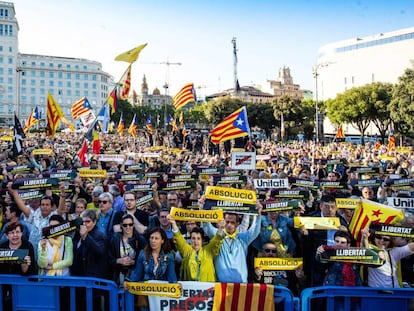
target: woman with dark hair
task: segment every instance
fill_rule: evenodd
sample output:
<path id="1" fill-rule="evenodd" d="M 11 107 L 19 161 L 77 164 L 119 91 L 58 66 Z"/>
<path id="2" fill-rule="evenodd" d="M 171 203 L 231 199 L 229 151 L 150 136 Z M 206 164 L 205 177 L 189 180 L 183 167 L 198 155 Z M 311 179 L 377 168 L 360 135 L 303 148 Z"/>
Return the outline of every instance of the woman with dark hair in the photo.
<path id="1" fill-rule="evenodd" d="M 0 244 L 0 249 L 5 249 L 16 250 L 20 249 L 24 250 L 28 250 L 28 254 L 24 258 L 24 262 L 19 264 L 4 262 L 0 262 L 0 274 L 12 274 L 29 275 L 33 275 L 37 274 L 36 262 L 35 260 L 34 249 L 32 245 L 28 240 L 22 239 L 23 227 L 19 220 L 7 226 L 5 230 L 5 234 L 7 235 L 8 241 Z"/>
<path id="2" fill-rule="evenodd" d="M 139 253 L 146 245 L 145 239 L 138 233 L 134 227 L 134 217 L 130 214 L 126 214 L 122 217 L 120 226 L 121 228 L 121 232 L 114 235 L 110 242 L 109 249 L 109 262 L 113 269 L 113 280 L 118 284 L 123 284 L 124 280 L 129 277 L 135 267 L 135 263 Z"/>
<path id="3" fill-rule="evenodd" d="M 381 266 L 376 268 L 372 267 L 368 267 L 368 286 L 373 287 L 382 287 L 397 288 L 401 287 L 397 277 L 397 267 L 398 263 L 401 259 L 413 254 L 414 254 L 414 242 L 412 242 L 400 247 L 394 247 L 390 236 L 381 235 L 374 232 L 370 233 L 368 228 L 361 230 L 363 238 L 363 246 L 377 249 L 383 251 L 385 263 Z"/>
<path id="4" fill-rule="evenodd" d="M 63 234 L 55 237 L 45 238 L 40 241 L 37 249 L 38 257 L 39 275 L 58 276 L 66 276 L 70 274 L 69 269 L 73 262 L 73 244 L 71 238 Z M 63 217 L 59 215 L 52 215 L 49 220 L 49 226 L 56 226 L 64 223 Z"/>
<path id="5" fill-rule="evenodd" d="M 140 251 L 135 268 L 131 276 L 130 280 L 134 282 L 153 280 L 161 280 L 173 283 L 177 282 L 174 263 L 174 254 L 171 249 L 166 233 L 159 227 L 155 227 L 148 232 L 148 242 L 144 249 Z"/>
<path id="6" fill-rule="evenodd" d="M 195 226 L 191 231 L 191 245 L 189 245 L 183 237 L 174 219 L 169 216 L 167 216 L 172 226 L 174 241 L 177 249 L 183 258 L 181 266 L 181 280 L 186 281 L 191 281 L 216 282 L 216 275 L 213 260 L 218 255 L 222 241 L 224 237 L 224 220 L 220 221 L 217 226 L 219 228 L 217 232 L 207 245 L 203 247 L 204 233 L 203 229 Z"/>

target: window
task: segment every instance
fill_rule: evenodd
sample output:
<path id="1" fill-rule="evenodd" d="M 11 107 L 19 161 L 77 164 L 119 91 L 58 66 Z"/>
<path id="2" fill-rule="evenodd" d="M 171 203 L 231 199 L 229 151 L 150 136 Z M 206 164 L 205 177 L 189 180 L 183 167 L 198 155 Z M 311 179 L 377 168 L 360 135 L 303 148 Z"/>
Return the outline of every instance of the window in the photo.
<path id="1" fill-rule="evenodd" d="M 57 74 L 59 79 L 62 79 L 63 77 L 63 73 L 62 72 L 58 72 L 58 74 Z"/>
<path id="2" fill-rule="evenodd" d="M 8 58 L 8 64 L 13 64 L 13 58 Z"/>
<path id="3" fill-rule="evenodd" d="M 67 90 L 66 93 L 67 96 L 72 96 L 72 94 L 71 90 Z"/>
<path id="4" fill-rule="evenodd" d="M 33 69 L 31 72 L 31 77 L 35 77 L 36 75 L 36 73 Z"/>
<path id="5" fill-rule="evenodd" d="M 95 81 L 97 80 L 97 75 L 93 74 L 95 75 L 92 75 L 92 80 Z"/>
<path id="6" fill-rule="evenodd" d="M 40 71 L 40 75 L 39 73 L 40 77 L 44 78 L 45 76 L 45 72 L 44 71 Z"/>
<path id="7" fill-rule="evenodd" d="M 35 67 L 36 66 L 36 62 L 32 61 L 31 64 L 31 66 Z"/>
<path id="8" fill-rule="evenodd" d="M 31 94 L 36 94 L 36 88 L 31 88 Z"/>
<path id="9" fill-rule="evenodd" d="M 95 83 L 92 84 L 92 89 L 97 89 L 97 84 Z"/>
<path id="10" fill-rule="evenodd" d="M 40 88 L 39 91 L 39 92 L 41 95 L 45 95 L 45 89 L 44 88 Z"/>
<path id="11" fill-rule="evenodd" d="M 45 86 L 45 80 L 40 80 L 40 86 Z"/>
<path id="12" fill-rule="evenodd" d="M 49 72 L 49 78 L 54 78 L 54 72 Z"/>
<path id="13" fill-rule="evenodd" d="M 71 79 L 71 73 L 67 73 L 66 75 L 67 79 Z"/>
<path id="14" fill-rule="evenodd" d="M 25 104 L 27 100 L 27 98 L 24 94 L 22 97 L 21 95 L 21 103 Z"/>
<path id="15" fill-rule="evenodd" d="M 79 82 L 75 82 L 75 88 L 80 88 L 80 83 Z"/>
<path id="16" fill-rule="evenodd" d="M 0 52 L 3 52 L 3 46 L 0 46 Z"/>
<path id="17" fill-rule="evenodd" d="M 0 57 L 0 63 L 3 63 L 3 57 Z"/>
<path id="18" fill-rule="evenodd" d="M 52 68 L 54 67 L 54 64 L 53 63 L 49 63 L 49 67 Z"/>
<path id="19" fill-rule="evenodd" d="M 70 69 L 71 67 L 70 63 L 69 65 L 68 63 L 66 66 L 67 69 Z"/>
<path id="20" fill-rule="evenodd" d="M 88 83 L 84 83 L 84 88 L 87 89 L 89 88 Z"/>
<path id="21" fill-rule="evenodd" d="M 52 87 L 54 86 L 54 81 L 53 80 L 49 80 L 49 86 Z"/>
<path id="22" fill-rule="evenodd" d="M 36 80 L 32 79 L 30 83 L 33 87 L 36 83 Z"/>
<path id="23" fill-rule="evenodd" d="M 24 94 L 28 93 L 27 92 L 27 91 L 26 87 L 22 87 L 21 89 L 21 93 Z"/>
<path id="24" fill-rule="evenodd" d="M 88 74 L 84 74 L 84 80 L 88 80 Z"/>
<path id="25" fill-rule="evenodd" d="M 43 62 L 41 62 L 40 65 L 40 67 L 45 67 L 45 63 Z"/>
<path id="26" fill-rule="evenodd" d="M 80 75 L 78 72 L 75 76 L 75 79 L 78 80 L 80 79 Z"/>
<path id="27" fill-rule="evenodd" d="M 8 79 L 8 84 L 13 84 L 13 79 L 14 78 L 10 77 Z"/>
<path id="28" fill-rule="evenodd" d="M 30 99 L 30 104 L 33 104 L 31 105 L 36 104 L 36 97 L 35 96 L 31 96 Z"/>
<path id="29" fill-rule="evenodd" d="M 80 91 L 78 90 L 75 91 L 75 96 L 79 97 L 80 95 Z"/>
<path id="30" fill-rule="evenodd" d="M 22 85 L 26 85 L 27 84 L 27 80 L 26 79 L 22 79 L 21 82 Z"/>
<path id="31" fill-rule="evenodd" d="M 58 81 L 58 87 L 63 87 L 63 82 L 62 81 Z"/>
<path id="32" fill-rule="evenodd" d="M 12 36 L 13 34 L 13 25 L 9 25 L 9 36 Z"/>
<path id="33" fill-rule="evenodd" d="M 71 86 L 71 81 L 67 81 L 66 85 L 69 89 Z"/>
<path id="34" fill-rule="evenodd" d="M 0 74 L 4 74 L 4 68 L 0 67 Z"/>
<path id="35" fill-rule="evenodd" d="M 9 46 L 9 49 L 8 49 L 11 54 L 13 51 L 13 47 L 11 46 Z"/>

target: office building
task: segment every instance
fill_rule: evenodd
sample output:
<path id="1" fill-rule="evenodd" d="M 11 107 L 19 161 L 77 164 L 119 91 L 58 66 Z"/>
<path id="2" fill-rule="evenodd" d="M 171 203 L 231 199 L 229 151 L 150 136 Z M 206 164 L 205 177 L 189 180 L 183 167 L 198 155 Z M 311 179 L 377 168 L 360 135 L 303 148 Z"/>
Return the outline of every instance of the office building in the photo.
<path id="1" fill-rule="evenodd" d="M 23 124 L 33 108 L 37 106 L 42 114 L 42 119 L 46 118 L 46 104 L 48 91 L 55 98 L 67 118 L 71 118 L 70 109 L 73 103 L 83 96 L 87 97 L 95 112 L 97 112 L 105 101 L 114 86 L 113 77 L 107 73 L 102 71 L 102 64 L 95 61 L 79 58 L 50 56 L 20 53 L 18 36 L 19 28 L 13 3 L 7 2 L 0 2 L 0 125 L 12 125 L 15 112 Z"/>

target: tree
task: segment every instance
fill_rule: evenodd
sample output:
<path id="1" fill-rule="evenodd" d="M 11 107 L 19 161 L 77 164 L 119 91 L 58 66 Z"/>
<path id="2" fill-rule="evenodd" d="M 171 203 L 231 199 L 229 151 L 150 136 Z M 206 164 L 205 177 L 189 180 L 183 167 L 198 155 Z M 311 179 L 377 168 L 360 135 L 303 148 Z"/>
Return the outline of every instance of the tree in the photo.
<path id="1" fill-rule="evenodd" d="M 327 115 L 331 122 L 338 124 L 349 123 L 361 132 L 361 142 L 364 143 L 364 134 L 370 123 L 375 108 L 371 99 L 371 93 L 369 93 L 368 88 L 360 87 L 356 87 L 337 95 L 334 100 L 326 100 Z"/>
<path id="2" fill-rule="evenodd" d="M 373 109 L 370 120 L 374 123 L 380 133 L 382 142 L 384 141 L 387 132 L 392 122 L 389 109 L 389 105 L 391 101 L 393 85 L 389 83 L 383 83 L 377 82 L 361 87 L 369 94 L 368 98 L 373 106 Z"/>
<path id="3" fill-rule="evenodd" d="M 265 131 L 267 137 L 270 137 L 271 131 L 275 127 L 276 123 L 276 119 L 275 119 L 272 105 L 265 103 L 252 103 L 247 105 L 247 111 L 249 122 L 250 127 L 259 127 Z"/>
<path id="4" fill-rule="evenodd" d="M 248 104 L 237 98 L 224 97 L 213 101 L 208 102 L 202 107 L 205 107 L 205 114 L 207 119 L 210 123 L 212 128 L 216 125 L 226 117 L 238 109 Z"/>
<path id="5" fill-rule="evenodd" d="M 407 69 L 403 75 L 398 79 L 398 83 L 394 86 L 392 94 L 392 98 L 390 104 L 389 109 L 391 117 L 394 122 L 399 133 L 406 135 L 413 134 L 414 128 L 414 69 Z"/>

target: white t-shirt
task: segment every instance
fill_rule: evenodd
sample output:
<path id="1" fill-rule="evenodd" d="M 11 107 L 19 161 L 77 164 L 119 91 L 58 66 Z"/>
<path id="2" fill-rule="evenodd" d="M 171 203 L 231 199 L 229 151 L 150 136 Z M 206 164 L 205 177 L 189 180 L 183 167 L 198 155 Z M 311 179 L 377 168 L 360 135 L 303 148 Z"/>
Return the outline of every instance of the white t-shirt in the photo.
<path id="1" fill-rule="evenodd" d="M 410 249 L 408 245 L 400 247 L 396 247 L 391 250 L 387 252 L 392 262 L 392 266 L 388 258 L 382 266 L 376 268 L 368 267 L 368 286 L 375 287 L 400 288 L 397 277 L 397 264 L 401 259 L 410 255 L 414 253 Z M 391 272 L 391 267 L 392 269 L 392 275 Z"/>

